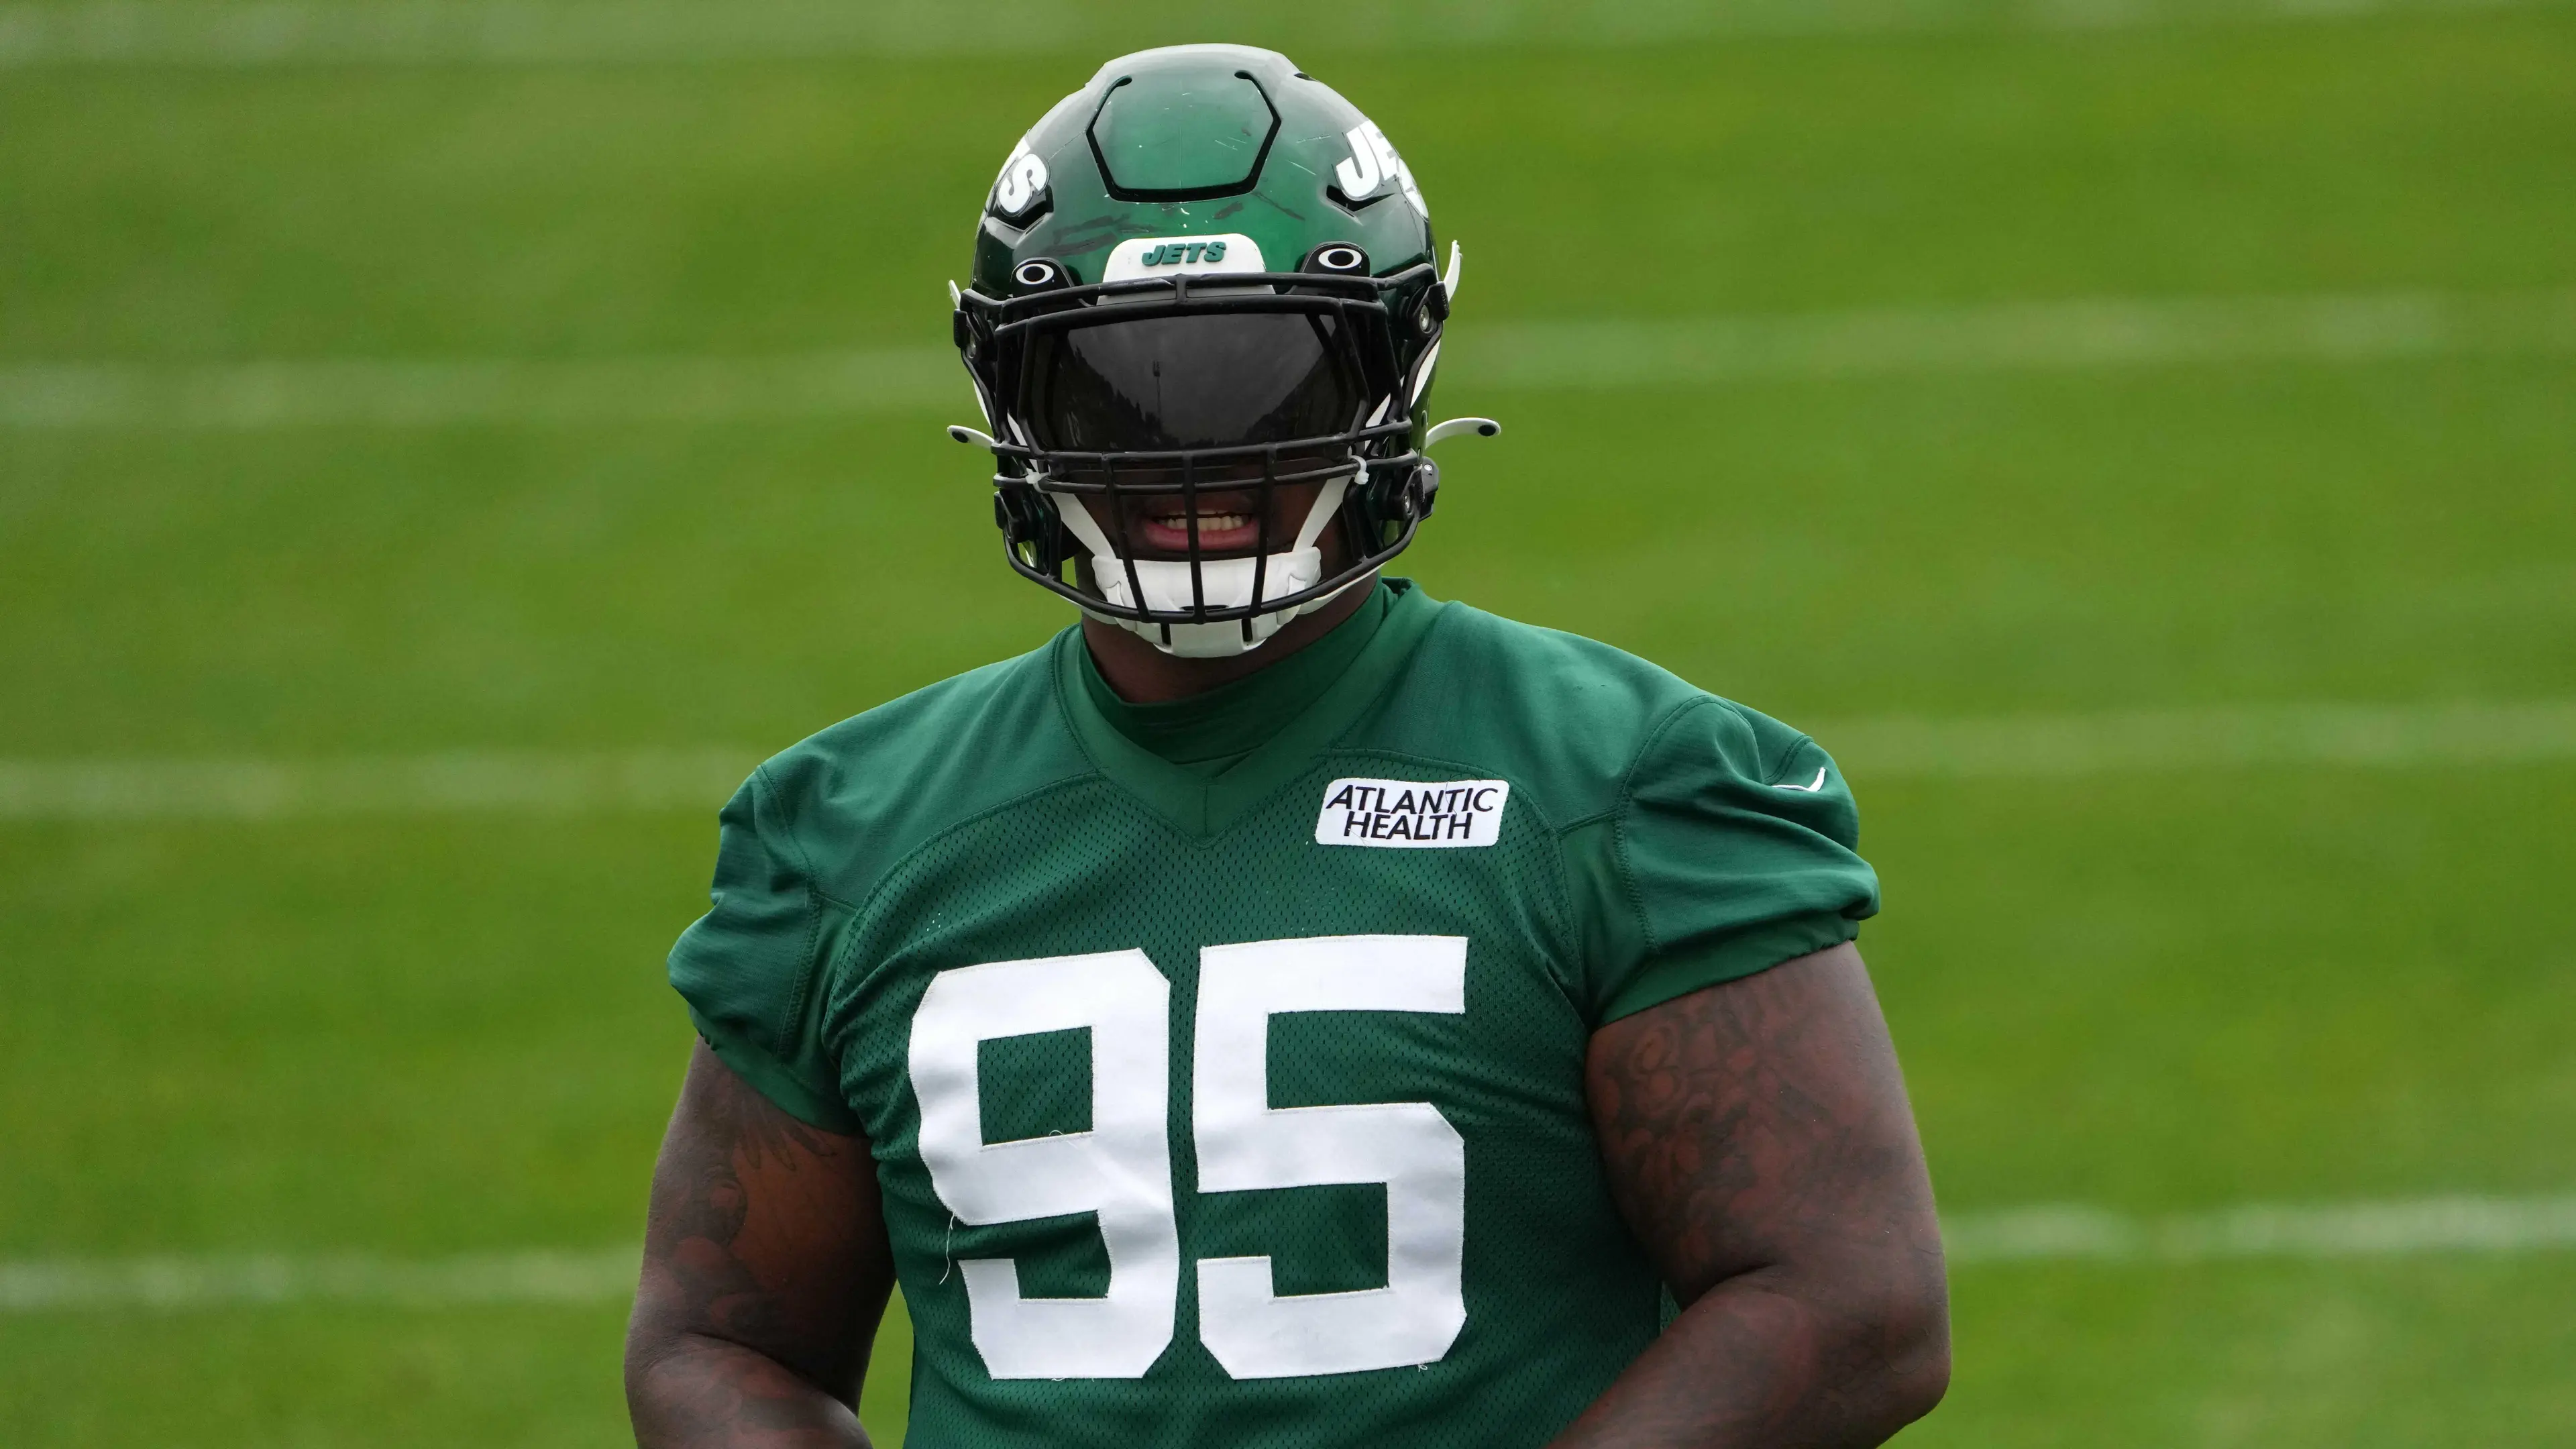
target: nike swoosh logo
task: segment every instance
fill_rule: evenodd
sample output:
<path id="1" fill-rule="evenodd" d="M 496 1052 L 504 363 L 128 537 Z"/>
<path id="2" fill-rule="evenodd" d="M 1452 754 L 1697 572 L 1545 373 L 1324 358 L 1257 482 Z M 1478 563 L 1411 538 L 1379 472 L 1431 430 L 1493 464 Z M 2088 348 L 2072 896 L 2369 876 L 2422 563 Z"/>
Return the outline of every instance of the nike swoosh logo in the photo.
<path id="1" fill-rule="evenodd" d="M 1820 792 L 1827 775 L 1827 769 L 1820 767 L 1814 781 L 1808 785 L 1785 784 L 1775 784 L 1773 788 L 1791 791 L 1810 793 Z"/>

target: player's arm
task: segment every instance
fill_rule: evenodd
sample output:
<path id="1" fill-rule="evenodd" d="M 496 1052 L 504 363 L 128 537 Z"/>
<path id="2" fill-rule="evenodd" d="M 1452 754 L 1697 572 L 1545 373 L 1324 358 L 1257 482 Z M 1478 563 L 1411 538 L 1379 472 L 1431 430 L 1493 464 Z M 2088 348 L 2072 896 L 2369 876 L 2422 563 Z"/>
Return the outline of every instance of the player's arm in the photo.
<path id="1" fill-rule="evenodd" d="M 1946 1283 L 1930 1185 L 1891 1042 L 1858 951 L 1848 943 L 1612 1021 L 1592 1037 L 1588 1065 L 1589 1101 L 1614 1195 L 1684 1310 L 1667 1331 L 1557 1442 L 1557 1449 L 1876 1445 L 1931 1409 L 1948 1385 Z"/>
<path id="2" fill-rule="evenodd" d="M 893 1271 L 867 1142 L 814 1128 L 773 1105 L 699 1042 L 655 1168 L 642 1275 L 627 1342 L 624 1380 L 639 1446 L 796 1448 L 867 1445 L 854 1411 L 872 1340 L 890 1293 Z"/>

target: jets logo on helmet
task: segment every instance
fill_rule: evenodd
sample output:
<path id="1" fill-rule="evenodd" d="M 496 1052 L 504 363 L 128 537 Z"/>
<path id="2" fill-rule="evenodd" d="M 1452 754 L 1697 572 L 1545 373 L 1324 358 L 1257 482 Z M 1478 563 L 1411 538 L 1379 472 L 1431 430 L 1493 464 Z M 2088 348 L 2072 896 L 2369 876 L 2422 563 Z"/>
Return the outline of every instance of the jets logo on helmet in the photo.
<path id="1" fill-rule="evenodd" d="M 1345 196 L 1360 203 L 1376 197 L 1384 184 L 1392 180 L 1420 216 L 1428 220 L 1428 207 L 1408 167 L 1375 123 L 1363 123 L 1345 134 L 1351 155 L 1335 167 L 1335 176 Z"/>
<path id="2" fill-rule="evenodd" d="M 1046 196 L 1048 172 L 1044 161 L 1032 153 L 1024 138 L 1006 160 L 994 186 L 992 208 L 997 214 L 1007 217 L 1027 217 Z"/>
<path id="3" fill-rule="evenodd" d="M 1419 186 L 1386 135 L 1346 100 L 1275 52 L 1210 44 L 1146 51 L 1111 62 L 1032 127 L 1004 161 L 978 228 L 972 284 L 958 292 L 955 337 L 992 431 L 951 429 L 995 454 L 996 517 L 1013 570 L 1174 654 L 1208 658 L 1256 649 L 1284 623 L 1366 578 L 1407 546 L 1432 507 L 1439 476 L 1423 450 L 1462 428 L 1494 433 L 1485 419 L 1430 426 L 1426 406 L 1459 271 L 1454 244 L 1443 276 Z"/>

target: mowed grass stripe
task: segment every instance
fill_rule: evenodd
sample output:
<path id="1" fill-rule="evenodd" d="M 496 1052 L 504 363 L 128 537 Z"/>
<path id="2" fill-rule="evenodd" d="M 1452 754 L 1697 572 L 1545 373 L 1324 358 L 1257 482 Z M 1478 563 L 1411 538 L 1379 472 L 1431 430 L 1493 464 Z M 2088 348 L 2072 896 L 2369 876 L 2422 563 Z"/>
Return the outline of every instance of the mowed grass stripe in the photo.
<path id="1" fill-rule="evenodd" d="M 2468 354 L 2576 354 L 2576 289 L 2485 295 L 2398 294 L 2296 298 L 2109 299 L 1794 315 L 1576 321 L 1504 321 L 1463 323 L 1445 373 L 1453 385 L 1514 389 L 1579 390 L 1772 379 L 2026 370 L 2054 371 L 2272 360 L 2324 364 Z M 0 426 L 28 429 L 270 428 L 488 423 L 687 422 L 867 414 L 974 405 L 955 352 L 941 345 L 758 357 L 626 357 L 552 362 L 502 359 L 265 361 L 183 366 L 107 363 L 0 363 Z"/>
<path id="2" fill-rule="evenodd" d="M 1815 734 L 1857 778 L 2045 778 L 2302 765 L 2380 768 L 2526 763 L 2576 759 L 2576 701 L 2398 706 L 2314 705 L 1945 720 L 1897 719 L 1826 725 Z M 712 749 L 575 754 L 492 752 L 326 760 L 0 760 L 0 820 L 270 820 L 346 816 L 502 812 L 585 814 L 713 809 L 760 758 L 750 750 Z"/>
<path id="3" fill-rule="evenodd" d="M 2576 1248 L 2576 1196 L 2513 1198 L 2458 1196 L 2405 1201 L 2312 1205 L 2249 1205 L 2210 1213 L 2145 1219 L 2096 1207 L 2054 1206 L 1949 1216 L 1943 1226 L 1947 1257 L 1957 1265 L 2062 1260 L 2192 1262 L 2265 1258 L 2320 1259 L 2453 1253 L 2522 1253 Z M 418 1308 L 617 1301 L 633 1294 L 640 1253 L 630 1245 L 583 1251 L 535 1250 L 408 1261 L 368 1255 L 194 1257 L 0 1262 L 0 1313 L 215 1308 L 330 1301 Z"/>
<path id="4" fill-rule="evenodd" d="M 650 0 L 396 0 L 379 4 L 268 0 L 93 0 L 89 3 L 0 5 L 0 67 L 711 63 L 788 59 L 940 56 L 1113 50 L 1175 37 L 1137 31 L 1133 16 L 1008 0 L 946 5 L 795 0 L 726 5 Z M 2241 23 L 2318 22 L 2394 13 L 2450 13 L 2552 7 L 2565 0 L 1596 0 L 1577 4 L 1498 3 L 1479 6 L 1326 6 L 1289 25 L 1243 16 L 1237 34 L 1264 44 L 1498 46 L 1538 44 L 1614 48 L 1740 36 L 1901 34 L 1971 30 L 2067 31 Z"/>

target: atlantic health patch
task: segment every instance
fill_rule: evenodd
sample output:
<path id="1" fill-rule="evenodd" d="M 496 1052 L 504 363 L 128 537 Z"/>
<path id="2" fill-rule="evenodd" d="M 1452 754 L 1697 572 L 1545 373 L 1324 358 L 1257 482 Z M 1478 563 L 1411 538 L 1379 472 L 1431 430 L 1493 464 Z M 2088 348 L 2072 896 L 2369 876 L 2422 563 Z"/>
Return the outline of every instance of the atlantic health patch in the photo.
<path id="1" fill-rule="evenodd" d="M 1347 778 L 1335 780 L 1326 788 L 1315 831 L 1316 844 L 1401 848 L 1455 848 L 1495 845 L 1511 787 L 1503 780 L 1469 780 L 1428 783 L 1381 779 Z"/>

